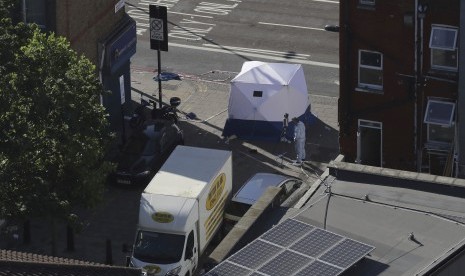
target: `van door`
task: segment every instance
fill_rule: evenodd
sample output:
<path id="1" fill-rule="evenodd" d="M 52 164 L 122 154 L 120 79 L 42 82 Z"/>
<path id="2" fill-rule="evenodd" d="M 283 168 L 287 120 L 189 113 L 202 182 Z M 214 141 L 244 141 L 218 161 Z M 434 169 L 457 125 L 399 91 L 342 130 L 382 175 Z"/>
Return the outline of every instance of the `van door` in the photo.
<path id="1" fill-rule="evenodd" d="M 194 275 L 194 273 L 197 267 L 198 261 L 198 248 L 196 238 L 195 230 L 192 230 L 189 234 L 187 239 L 185 251 L 185 262 L 186 264 L 189 268 L 190 275 Z"/>

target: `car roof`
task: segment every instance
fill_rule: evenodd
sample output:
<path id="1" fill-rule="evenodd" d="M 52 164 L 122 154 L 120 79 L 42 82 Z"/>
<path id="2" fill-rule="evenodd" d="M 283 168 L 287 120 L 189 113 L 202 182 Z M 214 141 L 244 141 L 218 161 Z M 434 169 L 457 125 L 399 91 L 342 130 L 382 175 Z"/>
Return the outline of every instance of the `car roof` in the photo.
<path id="1" fill-rule="evenodd" d="M 268 187 L 277 187 L 281 184 L 286 180 L 296 179 L 292 177 L 277 174 L 267 173 L 257 173 L 247 180 L 233 197 L 232 201 L 253 205 L 251 204 L 255 203 Z"/>

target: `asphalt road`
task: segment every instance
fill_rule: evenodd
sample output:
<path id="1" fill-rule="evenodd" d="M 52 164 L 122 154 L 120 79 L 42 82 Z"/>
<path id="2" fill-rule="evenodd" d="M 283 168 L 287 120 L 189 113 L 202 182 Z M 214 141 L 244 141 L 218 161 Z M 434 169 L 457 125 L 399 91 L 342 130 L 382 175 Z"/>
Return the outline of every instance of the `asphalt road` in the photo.
<path id="1" fill-rule="evenodd" d="M 322 0 L 295 0 L 289 1 L 267 0 L 210 0 L 206 1 L 194 0 L 127 0 L 126 5 L 126 12 L 136 20 L 138 37 L 137 53 L 132 59 L 132 66 L 157 69 L 157 51 L 150 49 L 149 4 L 162 5 L 168 7 L 168 35 L 169 47 L 168 52 L 161 52 L 161 66 L 164 71 L 199 77 L 211 71 L 239 72 L 243 62 L 250 60 L 259 60 L 269 62 L 278 62 L 299 63 L 303 65 L 308 88 L 310 94 L 337 97 L 339 92 L 339 80 L 338 33 L 324 31 L 325 24 L 338 24 L 339 12 L 338 1 Z"/>

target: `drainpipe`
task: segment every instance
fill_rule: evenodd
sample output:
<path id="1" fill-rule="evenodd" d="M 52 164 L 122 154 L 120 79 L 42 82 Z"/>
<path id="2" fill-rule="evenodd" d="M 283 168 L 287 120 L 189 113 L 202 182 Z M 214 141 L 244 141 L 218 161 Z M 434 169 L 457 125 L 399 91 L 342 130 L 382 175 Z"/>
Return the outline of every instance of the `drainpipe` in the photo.
<path id="1" fill-rule="evenodd" d="M 27 13 L 26 0 L 22 0 L 22 20 L 25 24 L 26 22 L 27 16 L 26 11 Z"/>
<path id="2" fill-rule="evenodd" d="M 465 156 L 465 146 L 461 146 L 460 143 L 463 143 L 465 138 L 465 112 L 464 114 L 465 106 L 465 100 L 463 97 L 463 92 L 465 92 L 465 82 L 464 78 L 465 74 L 465 5 L 464 1 L 460 1 L 460 12 L 459 41 L 458 45 L 459 45 L 458 53 L 459 57 L 459 75 L 458 82 L 457 111 L 457 115 L 456 119 L 457 123 L 457 136 L 454 142 L 455 144 L 456 151 L 458 154 L 457 158 L 458 160 L 458 170 L 456 170 L 456 177 L 465 178 L 465 160 L 460 157 Z"/>
<path id="3" fill-rule="evenodd" d="M 417 152 L 417 151 L 418 121 L 417 117 L 418 115 L 417 94 L 418 90 L 418 43 L 419 45 L 418 36 L 418 0 L 415 0 L 415 11 L 414 16 L 415 20 L 414 41 L 415 41 L 414 48 L 414 77 L 415 75 L 414 82 L 414 150 L 413 148 L 414 153 L 414 157 L 417 158 L 415 162 L 415 167 L 417 167 L 417 171 L 419 171 L 417 161 L 418 163 Z"/>
<path id="4" fill-rule="evenodd" d="M 358 129 L 356 134 L 357 138 L 357 150 L 355 163 L 361 164 L 361 138 L 360 129 Z"/>
<path id="5" fill-rule="evenodd" d="M 419 21 L 419 32 L 418 37 L 419 41 L 417 41 L 418 45 L 417 50 L 417 61 L 416 84 L 416 88 L 415 95 L 416 93 L 415 106 L 415 119 L 417 132 L 416 137 L 416 147 L 417 167 L 417 171 L 421 173 L 422 161 L 422 145 L 421 147 L 423 141 L 422 137 L 423 123 L 420 116 L 418 114 L 423 111 L 423 101 L 424 103 L 423 94 L 423 48 L 424 40 L 423 36 L 424 30 L 424 20 L 427 9 L 428 8 L 426 4 L 418 3 L 416 11 Z M 418 102 L 418 101 L 422 101 L 420 107 Z M 420 108 L 420 110 L 417 109 Z"/>
<path id="6" fill-rule="evenodd" d="M 350 12 L 350 1 L 344 1 L 339 5 L 344 5 L 340 15 L 343 20 L 340 25 L 340 33 L 343 33 L 344 39 L 343 43 L 340 43 L 340 48 L 342 48 L 344 52 L 345 65 L 340 67 L 340 75 L 344 76 L 343 83 L 344 83 L 343 90 L 340 91 L 339 100 L 344 103 L 339 107 L 342 109 L 339 113 L 339 121 L 344 123 L 340 125 L 340 136 L 347 136 L 350 131 L 350 126 L 352 123 L 353 118 L 351 108 L 351 68 L 351 35 L 349 18 Z"/>
<path id="7" fill-rule="evenodd" d="M 105 48 L 106 50 L 106 45 L 107 44 L 103 43 L 101 45 L 102 48 L 99 63 L 99 80 L 102 86 L 104 85 L 103 82 L 103 70 L 105 58 L 105 53 L 106 55 Z M 101 93 L 100 98 L 100 103 L 103 107 L 103 96 Z"/>

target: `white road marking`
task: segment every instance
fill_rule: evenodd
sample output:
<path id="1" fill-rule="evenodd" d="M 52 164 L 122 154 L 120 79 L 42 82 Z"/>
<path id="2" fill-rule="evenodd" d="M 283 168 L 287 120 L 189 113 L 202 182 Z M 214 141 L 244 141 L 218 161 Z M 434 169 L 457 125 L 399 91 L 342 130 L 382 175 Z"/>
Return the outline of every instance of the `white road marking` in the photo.
<path id="1" fill-rule="evenodd" d="M 306 54 L 301 54 L 289 52 L 284 52 L 268 50 L 250 48 L 246 48 L 229 46 L 223 46 L 211 44 L 203 44 L 204 47 L 208 47 L 227 50 L 234 51 L 248 52 L 262 54 L 267 54 L 275 56 L 292 56 L 293 58 L 302 59 L 306 59 L 311 56 Z"/>
<path id="2" fill-rule="evenodd" d="M 320 28 L 307 27 L 303 26 L 289 25 L 284 24 L 280 24 L 264 22 L 258 22 L 258 24 L 269 25 L 280 26 L 284 27 L 288 27 L 304 29 L 316 30 L 320 31 L 324 31 L 324 29 Z"/>
<path id="3" fill-rule="evenodd" d="M 177 12 L 168 11 L 168 14 L 175 14 L 188 16 L 195 17 L 211 18 L 213 18 L 213 16 L 200 15 L 194 14 L 185 13 Z"/>
<path id="4" fill-rule="evenodd" d="M 186 48 L 190 49 L 206 51 L 222 53 L 258 58 L 280 61 L 289 62 L 293 62 L 301 64 L 311 65 L 316 66 L 330 68 L 339 68 L 339 64 L 321 62 L 306 60 L 298 59 L 290 57 L 289 58 L 283 57 L 272 56 L 263 54 L 251 53 L 240 51 L 229 50 L 223 49 L 209 48 L 201 46 L 197 46 L 187 45 L 175 43 L 169 43 L 169 46 L 172 47 Z"/>
<path id="5" fill-rule="evenodd" d="M 325 0 L 313 0 L 311 1 L 318 2 L 322 2 L 326 3 L 339 4 L 339 1 L 335 1 Z"/>

